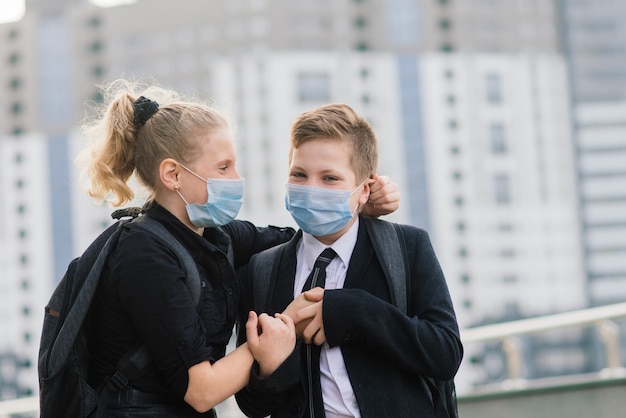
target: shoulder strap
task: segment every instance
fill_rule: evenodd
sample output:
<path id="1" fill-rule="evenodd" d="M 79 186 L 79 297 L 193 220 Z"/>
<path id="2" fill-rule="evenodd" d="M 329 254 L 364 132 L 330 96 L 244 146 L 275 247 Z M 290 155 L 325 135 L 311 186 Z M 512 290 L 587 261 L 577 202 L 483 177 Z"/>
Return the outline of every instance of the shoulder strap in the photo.
<path id="1" fill-rule="evenodd" d="M 409 301 L 408 296 L 410 292 L 410 279 L 409 262 L 404 233 L 400 224 L 364 217 L 367 229 L 376 253 L 386 271 L 392 292 L 393 303 L 406 314 Z M 436 411 L 438 417 L 445 418 L 452 417 L 457 418 L 455 386 L 453 380 L 440 381 L 429 377 L 424 377 L 424 380 L 435 397 L 437 402 Z M 401 254 L 401 262 L 398 262 L 398 254 Z"/>
<path id="2" fill-rule="evenodd" d="M 272 278 L 277 274 L 277 270 L 286 244 L 281 244 L 254 255 L 250 261 L 250 267 L 254 274 L 254 279 L 252 285 L 252 301 L 254 310 L 258 312 L 266 311 L 269 306 L 268 294 L 271 295 L 270 289 L 273 285 Z"/>
<path id="3" fill-rule="evenodd" d="M 392 303 L 402 311 L 408 313 L 408 285 L 409 287 L 408 260 L 406 246 L 403 233 L 400 225 L 393 223 L 367 217 L 362 217 L 371 240 L 376 254 L 381 262 L 387 279 L 392 299 Z"/>
<path id="4" fill-rule="evenodd" d="M 46 371 L 51 376 L 56 375 L 65 364 L 65 359 L 68 357 L 91 305 L 92 300 L 98 285 L 100 274 L 106 261 L 107 257 L 114 246 L 122 230 L 121 226 L 125 224 L 128 220 L 121 220 L 106 231 L 114 231 L 108 236 L 103 233 L 84 253 L 73 271 L 65 284 L 63 305 L 69 309 L 61 309 L 60 314 L 66 316 L 59 318 L 60 327 L 48 354 L 47 365 L 51 368 Z M 93 262 L 87 273 L 84 269 L 92 260 Z M 81 285 L 81 278 L 83 273 L 87 274 Z M 72 295 L 78 289 L 75 297 Z M 105 237 L 106 241 L 102 242 Z"/>
<path id="5" fill-rule="evenodd" d="M 195 262 L 186 248 L 159 222 L 146 215 L 133 219 L 132 224 L 135 226 L 152 235 L 163 243 L 167 247 L 171 249 L 176 255 L 185 273 L 185 282 L 191 293 L 195 305 L 198 305 L 201 294 L 201 283 Z"/>
<path id="6" fill-rule="evenodd" d="M 195 262 L 190 254 L 178 240 L 159 222 L 147 216 L 141 216 L 132 221 L 134 227 L 137 227 L 155 237 L 175 253 L 185 273 L 185 282 L 191 293 L 194 304 L 198 306 L 201 295 L 201 280 Z M 118 364 L 116 373 L 107 379 L 99 400 L 96 417 L 102 417 L 106 406 L 117 392 L 123 389 L 130 381 L 142 376 L 146 368 L 152 361 L 144 344 L 137 344 L 123 355 Z"/>

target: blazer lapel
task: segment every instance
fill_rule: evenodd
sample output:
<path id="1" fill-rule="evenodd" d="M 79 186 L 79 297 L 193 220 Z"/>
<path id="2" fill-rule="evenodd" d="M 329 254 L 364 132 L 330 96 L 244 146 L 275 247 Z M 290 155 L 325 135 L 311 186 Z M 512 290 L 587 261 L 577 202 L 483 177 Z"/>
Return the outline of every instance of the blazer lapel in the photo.
<path id="1" fill-rule="evenodd" d="M 375 256 L 373 249 L 362 218 L 359 220 L 359 229 L 356 243 L 352 254 L 350 263 L 346 275 L 346 279 L 344 284 L 344 288 L 358 288 L 360 283 L 366 275 L 368 267 Z"/>

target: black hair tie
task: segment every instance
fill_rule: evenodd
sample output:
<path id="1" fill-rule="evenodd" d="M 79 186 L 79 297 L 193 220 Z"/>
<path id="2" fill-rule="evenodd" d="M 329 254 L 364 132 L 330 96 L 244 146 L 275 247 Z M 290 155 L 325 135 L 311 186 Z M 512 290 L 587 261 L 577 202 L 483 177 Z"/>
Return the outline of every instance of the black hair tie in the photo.
<path id="1" fill-rule="evenodd" d="M 133 121 L 136 126 L 142 125 L 155 114 L 159 107 L 158 103 L 143 96 L 140 96 L 137 100 L 133 102 L 134 114 L 134 119 Z"/>

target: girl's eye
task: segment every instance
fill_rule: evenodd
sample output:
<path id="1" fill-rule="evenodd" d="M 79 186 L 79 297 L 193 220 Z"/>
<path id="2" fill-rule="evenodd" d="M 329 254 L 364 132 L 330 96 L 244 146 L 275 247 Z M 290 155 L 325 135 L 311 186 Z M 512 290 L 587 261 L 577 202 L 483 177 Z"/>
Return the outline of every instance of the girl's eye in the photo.
<path id="1" fill-rule="evenodd" d="M 294 173 L 290 173 L 290 175 L 291 177 L 304 178 L 306 177 L 304 173 L 298 172 L 292 172 Z"/>

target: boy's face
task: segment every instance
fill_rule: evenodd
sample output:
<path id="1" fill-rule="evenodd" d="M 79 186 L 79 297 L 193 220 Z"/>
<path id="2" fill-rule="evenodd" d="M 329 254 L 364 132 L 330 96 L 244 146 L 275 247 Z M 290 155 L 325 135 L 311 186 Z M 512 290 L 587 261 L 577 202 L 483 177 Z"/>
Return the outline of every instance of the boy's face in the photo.
<path id="1" fill-rule="evenodd" d="M 369 198 L 369 182 L 360 186 L 360 190 L 354 190 L 363 182 L 358 179 L 350 163 L 351 146 L 344 141 L 333 139 L 314 139 L 306 142 L 293 150 L 288 179 L 289 183 L 305 186 L 323 188 L 354 191 L 350 197 L 350 210 L 352 211 L 363 206 Z M 351 226 L 356 217 L 338 234 L 340 235 Z"/>

